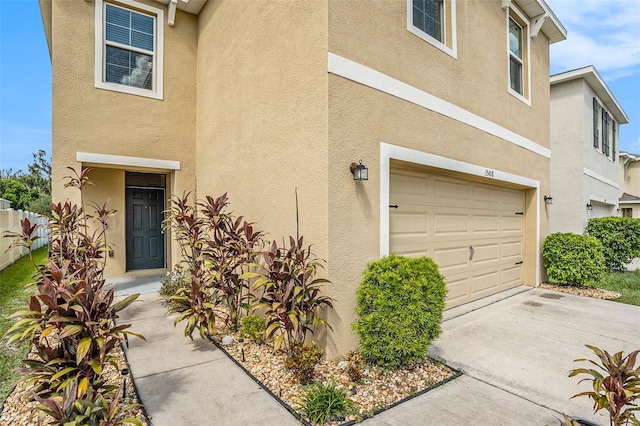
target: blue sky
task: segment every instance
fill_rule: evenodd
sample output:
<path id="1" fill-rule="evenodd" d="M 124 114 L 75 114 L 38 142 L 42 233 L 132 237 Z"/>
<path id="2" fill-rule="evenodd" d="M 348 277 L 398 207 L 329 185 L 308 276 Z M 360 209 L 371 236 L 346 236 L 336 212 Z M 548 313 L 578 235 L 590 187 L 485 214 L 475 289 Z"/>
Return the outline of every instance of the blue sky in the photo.
<path id="1" fill-rule="evenodd" d="M 0 0 L 0 169 L 26 170 L 32 159 L 32 153 L 44 148 L 50 156 L 51 150 L 51 67 L 37 0 Z M 568 39 L 551 46 L 551 74 L 591 65 L 597 68 L 630 119 L 630 123 L 620 127 L 621 150 L 640 153 L 640 0 L 545 0 L 569 32 Z"/>

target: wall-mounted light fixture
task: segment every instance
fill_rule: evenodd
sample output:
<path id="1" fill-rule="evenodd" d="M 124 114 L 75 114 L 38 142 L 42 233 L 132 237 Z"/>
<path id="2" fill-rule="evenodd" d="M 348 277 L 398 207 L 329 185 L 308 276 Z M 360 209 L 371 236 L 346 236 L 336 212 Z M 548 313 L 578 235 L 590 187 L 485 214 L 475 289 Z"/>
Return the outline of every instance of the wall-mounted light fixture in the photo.
<path id="1" fill-rule="evenodd" d="M 617 213 L 621 213 L 621 208 L 617 208 L 616 211 L 617 209 Z"/>
<path id="2" fill-rule="evenodd" d="M 553 203 L 553 199 L 552 196 L 546 196 L 545 194 L 544 199 L 545 204 L 550 205 L 554 204 Z"/>
<path id="3" fill-rule="evenodd" d="M 368 180 L 368 168 L 364 165 L 363 165 L 361 160 L 360 159 L 359 164 L 353 163 L 350 164 L 350 170 L 354 177 L 355 182 L 356 181 L 361 181 Z"/>
<path id="4" fill-rule="evenodd" d="M 586 205 L 586 209 L 589 211 L 593 210 L 593 208 L 592 204 L 588 203 Z"/>

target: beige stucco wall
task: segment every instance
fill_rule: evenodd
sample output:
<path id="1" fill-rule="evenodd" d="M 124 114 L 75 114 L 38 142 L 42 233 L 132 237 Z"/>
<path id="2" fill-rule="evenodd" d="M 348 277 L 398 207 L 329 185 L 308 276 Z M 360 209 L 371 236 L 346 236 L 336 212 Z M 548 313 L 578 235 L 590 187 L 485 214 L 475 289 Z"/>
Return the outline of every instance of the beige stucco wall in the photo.
<path id="1" fill-rule="evenodd" d="M 71 196 L 76 202 L 80 200 L 75 193 L 63 187 L 63 177 L 68 173 L 67 166 L 82 167 L 76 160 L 76 152 L 85 152 L 180 161 L 182 170 L 175 172 L 172 190 L 178 194 L 195 188 L 195 69 L 197 20 L 195 16 L 178 11 L 174 28 L 164 24 L 164 100 L 160 100 L 94 88 L 94 1 L 53 1 L 52 8 L 53 127 L 52 132 L 53 154 L 52 162 L 53 176 L 53 199 L 59 201 Z M 124 170 L 119 173 L 95 173 L 97 191 L 88 191 L 84 202 L 96 201 L 102 203 L 107 195 L 112 196 L 111 205 L 124 204 Z M 124 262 L 117 258 L 112 262 L 107 274 L 111 276 L 125 273 Z M 115 256 L 124 255 L 124 235 L 112 238 L 120 247 Z M 159 8 L 165 7 L 157 2 L 145 0 L 143 3 Z M 114 179 L 115 174 L 123 179 Z"/>
<path id="2" fill-rule="evenodd" d="M 196 153 L 198 196 L 229 194 L 231 210 L 256 224 L 256 228 L 267 232 L 267 238 L 281 242 L 290 235 L 296 236 L 295 191 L 297 187 L 299 204 L 300 232 L 319 257 L 328 260 L 327 151 L 327 6 L 325 2 L 302 2 L 276 1 L 247 3 L 234 1 L 209 1 L 199 16 L 197 72 L 197 142 Z"/>
<path id="3" fill-rule="evenodd" d="M 540 181 L 540 192 L 530 189 L 525 191 L 525 252 L 524 283 L 536 285 L 536 269 L 537 198 L 549 193 L 549 159 L 467 125 L 411 103 L 331 74 L 329 80 L 329 247 L 331 294 L 336 300 L 328 318 L 335 331 L 329 335 L 327 350 L 330 355 L 356 348 L 357 342 L 350 326 L 355 319 L 356 293 L 365 264 L 380 257 L 380 143 L 384 142 L 506 172 Z M 374 69 L 441 98 L 529 138 L 544 147 L 549 147 L 548 41 L 543 34 L 532 40 L 532 107 L 528 106 L 508 93 L 507 83 L 505 15 L 498 2 L 457 2 L 458 36 L 458 60 L 454 59 L 408 32 L 406 28 L 406 2 L 330 2 L 329 27 L 329 51 Z M 369 181 L 354 183 L 347 164 L 361 159 L 369 168 Z M 542 238 L 548 233 L 547 218 L 541 205 L 540 228 Z"/>
<path id="4" fill-rule="evenodd" d="M 456 59 L 430 45 L 407 30 L 407 2 L 400 0 L 391 1 L 379 0 L 375 1 L 330 1 L 329 6 L 329 51 L 369 67 L 436 96 L 507 128 L 544 146 L 549 147 L 548 127 L 536 123 L 547 123 L 549 115 L 549 72 L 548 39 L 542 32 L 530 39 L 532 87 L 531 107 L 508 93 L 508 76 L 506 15 L 499 2 L 479 1 L 456 1 L 456 9 L 458 54 Z"/>
<path id="5" fill-rule="evenodd" d="M 258 2 L 250 9 L 240 2 L 220 1 L 208 3 L 200 15 L 198 56 L 197 161 L 198 196 L 229 194 L 232 209 L 269 233 L 268 238 L 281 240 L 283 236 L 295 235 L 295 190 L 297 186 L 300 210 L 300 231 L 315 247 L 317 253 L 326 259 L 327 188 L 326 183 L 327 98 L 326 89 L 326 4 L 322 2 Z"/>

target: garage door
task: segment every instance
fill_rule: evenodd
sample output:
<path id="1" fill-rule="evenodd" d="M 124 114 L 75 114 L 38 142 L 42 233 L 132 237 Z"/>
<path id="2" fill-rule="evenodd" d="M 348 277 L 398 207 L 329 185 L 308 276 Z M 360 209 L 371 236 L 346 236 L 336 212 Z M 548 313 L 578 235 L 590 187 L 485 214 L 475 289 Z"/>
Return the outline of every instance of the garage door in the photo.
<path id="1" fill-rule="evenodd" d="M 394 253 L 411 257 L 429 256 L 438 264 L 440 271 L 445 277 L 448 289 L 447 307 L 457 306 L 522 284 L 524 194 L 522 190 L 496 186 L 433 174 L 401 170 L 392 170 L 390 178 L 390 204 L 398 207 L 390 207 L 390 251 Z"/>
<path id="2" fill-rule="evenodd" d="M 592 209 L 590 212 L 590 218 L 599 218 L 612 216 L 611 215 L 612 206 L 596 202 L 591 201 Z"/>

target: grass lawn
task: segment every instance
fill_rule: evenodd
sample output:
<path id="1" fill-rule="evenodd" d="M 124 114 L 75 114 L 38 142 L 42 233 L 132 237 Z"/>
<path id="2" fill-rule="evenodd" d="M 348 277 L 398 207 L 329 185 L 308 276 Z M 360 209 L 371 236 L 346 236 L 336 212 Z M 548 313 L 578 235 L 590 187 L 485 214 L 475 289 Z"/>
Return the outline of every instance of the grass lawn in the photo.
<path id="1" fill-rule="evenodd" d="M 596 287 L 616 292 L 622 294 L 622 295 L 619 299 L 612 299 L 617 302 L 640 306 L 640 269 L 632 272 L 616 272 L 607 274 L 604 280 L 597 284 Z"/>
<path id="2" fill-rule="evenodd" d="M 24 285 L 33 281 L 35 270 L 28 255 L 24 257 L 0 272 L 0 337 L 2 337 L 15 321 L 6 317 L 19 309 L 26 308 L 25 302 L 30 295 L 36 292 L 35 288 L 24 289 Z M 27 352 L 28 344 L 13 345 L 7 345 L 4 339 L 0 343 L 0 404 L 3 404 L 5 400 L 15 385 L 20 375 L 13 370 L 20 365 Z M 47 255 L 47 247 L 45 246 L 33 252 L 34 261 L 38 264 L 45 263 Z"/>

